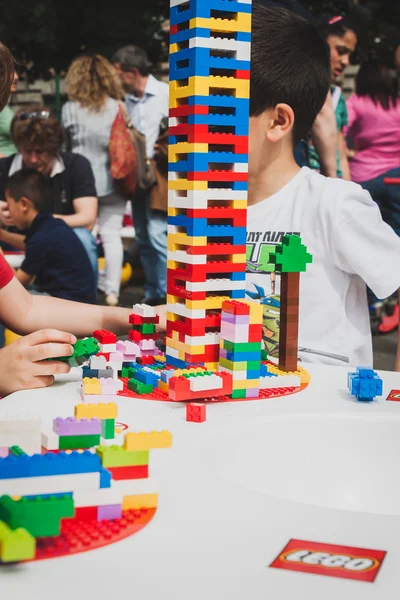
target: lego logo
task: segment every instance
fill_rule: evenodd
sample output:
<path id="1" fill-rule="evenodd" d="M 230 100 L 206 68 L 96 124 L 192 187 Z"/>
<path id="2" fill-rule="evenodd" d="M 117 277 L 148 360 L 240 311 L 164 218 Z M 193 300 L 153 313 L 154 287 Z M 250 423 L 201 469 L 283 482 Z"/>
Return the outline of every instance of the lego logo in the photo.
<path id="1" fill-rule="evenodd" d="M 364 572 L 372 569 L 378 566 L 379 562 L 374 559 L 363 557 L 354 557 L 347 555 L 337 555 L 326 552 L 312 552 L 308 550 L 297 550 L 283 554 L 281 558 L 285 561 L 293 563 L 300 563 L 306 565 L 320 566 L 324 568 L 341 569 L 353 572 Z"/>

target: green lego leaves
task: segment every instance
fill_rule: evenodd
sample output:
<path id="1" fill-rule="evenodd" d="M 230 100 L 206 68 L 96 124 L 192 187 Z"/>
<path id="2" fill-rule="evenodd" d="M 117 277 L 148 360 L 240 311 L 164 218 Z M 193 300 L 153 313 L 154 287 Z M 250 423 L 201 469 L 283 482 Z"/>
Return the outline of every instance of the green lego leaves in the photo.
<path id="1" fill-rule="evenodd" d="M 312 262 L 312 255 L 308 253 L 307 248 L 302 242 L 301 238 L 296 235 L 285 235 L 282 239 L 282 244 L 276 248 L 276 252 L 270 255 L 270 262 L 275 265 L 275 271 L 279 273 L 288 273 L 305 272 L 308 264 Z"/>

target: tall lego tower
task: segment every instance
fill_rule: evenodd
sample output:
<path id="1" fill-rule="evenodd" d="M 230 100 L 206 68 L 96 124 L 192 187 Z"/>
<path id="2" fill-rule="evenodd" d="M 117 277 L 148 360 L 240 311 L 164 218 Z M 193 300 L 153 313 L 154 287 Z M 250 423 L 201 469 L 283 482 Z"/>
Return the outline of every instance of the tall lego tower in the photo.
<path id="1" fill-rule="evenodd" d="M 251 0 L 171 0 L 169 184 L 167 302 L 168 306 L 166 352 L 167 364 L 179 368 L 201 363 L 213 370 L 218 368 L 221 315 L 222 303 L 227 299 L 245 299 L 247 195 L 248 183 L 248 134 L 251 36 Z"/>

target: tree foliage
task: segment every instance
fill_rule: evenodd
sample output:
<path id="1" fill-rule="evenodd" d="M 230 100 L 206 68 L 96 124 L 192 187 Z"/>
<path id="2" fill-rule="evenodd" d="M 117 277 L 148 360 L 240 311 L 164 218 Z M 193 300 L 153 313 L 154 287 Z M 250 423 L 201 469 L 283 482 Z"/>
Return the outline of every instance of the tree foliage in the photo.
<path id="1" fill-rule="evenodd" d="M 33 60 L 43 68 L 54 67 L 58 70 L 67 68 L 72 59 L 83 52 L 99 52 L 109 57 L 121 45 L 133 43 L 147 50 L 151 59 L 157 62 L 165 55 L 165 35 L 162 31 L 161 25 L 169 13 L 169 0 L 146 0 L 146 2 L 127 2 L 120 0 L 104 3 L 97 0 L 41 0 L 28 2 L 24 0 L 14 0 L 10 3 L 4 0 L 0 0 L 0 8 L 2 16 L 0 23 L 0 38 L 15 54 L 17 58 L 26 57 Z"/>

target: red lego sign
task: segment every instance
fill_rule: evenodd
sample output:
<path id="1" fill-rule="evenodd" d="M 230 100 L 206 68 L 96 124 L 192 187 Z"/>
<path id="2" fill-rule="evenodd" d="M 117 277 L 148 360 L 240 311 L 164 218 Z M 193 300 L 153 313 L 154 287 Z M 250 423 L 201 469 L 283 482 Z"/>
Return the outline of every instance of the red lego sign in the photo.
<path id="1" fill-rule="evenodd" d="M 387 398 L 387 402 L 388 401 L 400 402 L 400 390 L 392 390 Z"/>
<path id="2" fill-rule="evenodd" d="M 332 577 L 349 579 L 367 582 L 374 582 L 387 552 L 336 545 L 292 539 L 276 559 L 271 563 L 270 567 L 287 570 L 296 571 Z"/>

